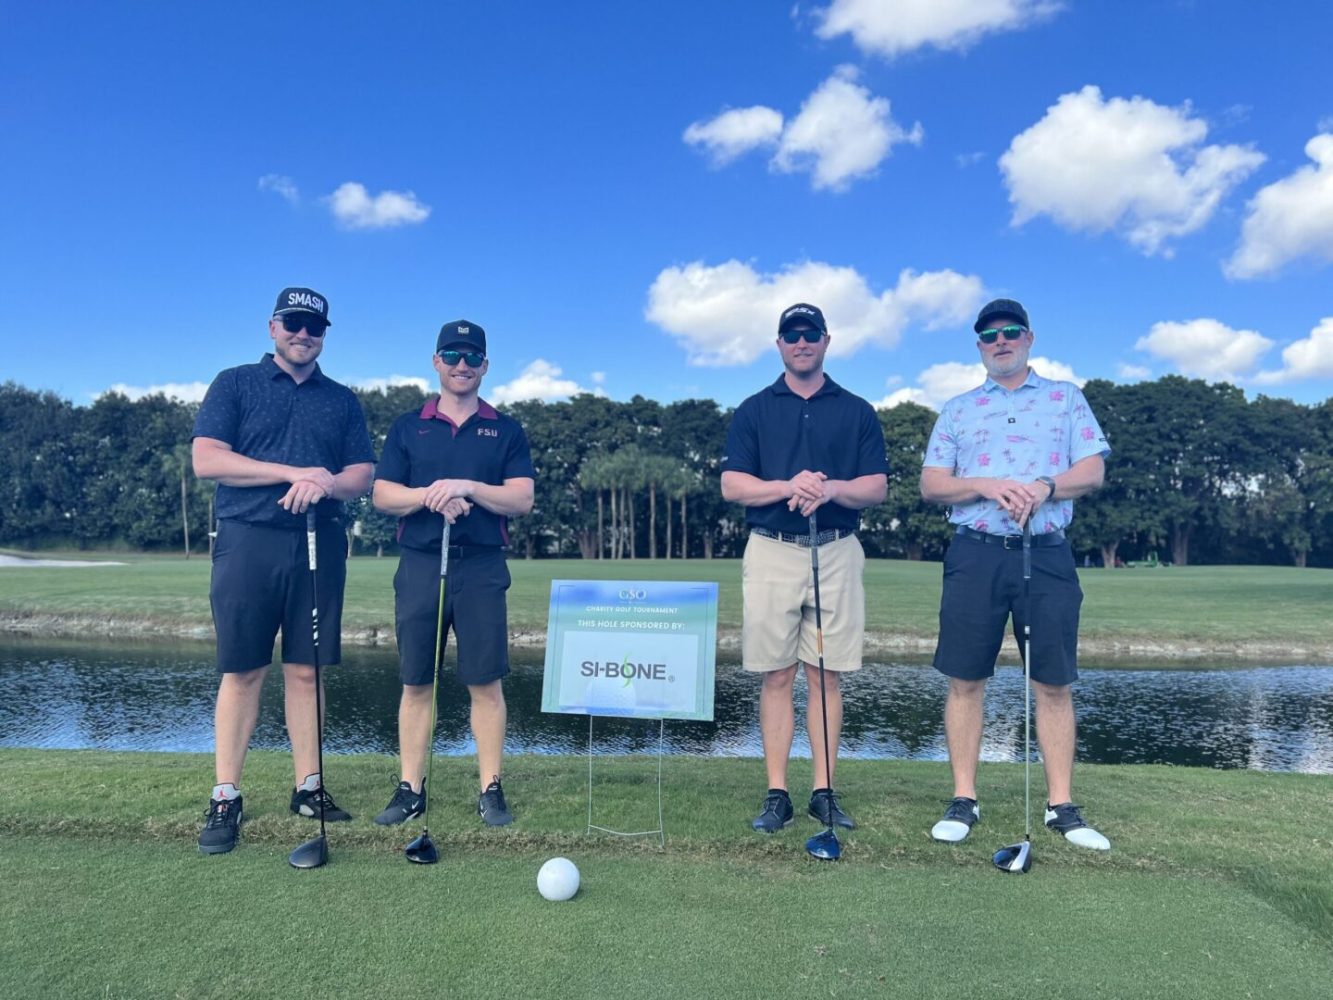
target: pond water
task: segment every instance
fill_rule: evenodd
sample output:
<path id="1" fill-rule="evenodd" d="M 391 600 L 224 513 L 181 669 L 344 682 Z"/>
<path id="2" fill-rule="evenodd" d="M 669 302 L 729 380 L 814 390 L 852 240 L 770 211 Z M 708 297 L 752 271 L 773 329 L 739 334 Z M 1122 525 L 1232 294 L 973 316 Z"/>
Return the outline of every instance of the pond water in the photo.
<path id="1" fill-rule="evenodd" d="M 1333 774 L 1333 667 L 1295 665 L 1240 669 L 1084 669 L 1076 688 L 1080 761 L 1107 763 L 1149 763 Z M 211 752 L 213 703 L 217 685 L 211 646 L 43 642 L 7 637 L 0 641 L 0 747 Z M 844 757 L 947 760 L 941 718 L 946 684 L 926 663 L 870 664 L 845 680 Z M 337 753 L 396 753 L 397 674 L 395 657 L 389 651 L 346 647 L 344 664 L 326 671 L 327 708 L 326 751 Z M 758 680 L 734 665 L 718 666 L 714 723 L 666 722 L 666 753 L 756 757 L 761 755 L 756 706 Z M 588 718 L 541 713 L 541 651 L 520 651 L 505 686 L 510 720 L 507 751 L 546 754 L 585 752 L 588 738 Z M 1022 760 L 1023 690 L 1021 669 L 1003 666 L 989 688 L 982 758 L 994 761 Z M 442 683 L 437 753 L 471 754 L 466 692 L 447 675 Z M 598 718 L 594 724 L 598 752 L 656 751 L 657 722 Z M 283 724 L 281 671 L 275 667 L 266 683 L 254 747 L 283 749 L 289 746 Z M 810 755 L 803 731 L 804 688 L 798 683 L 797 755 Z"/>

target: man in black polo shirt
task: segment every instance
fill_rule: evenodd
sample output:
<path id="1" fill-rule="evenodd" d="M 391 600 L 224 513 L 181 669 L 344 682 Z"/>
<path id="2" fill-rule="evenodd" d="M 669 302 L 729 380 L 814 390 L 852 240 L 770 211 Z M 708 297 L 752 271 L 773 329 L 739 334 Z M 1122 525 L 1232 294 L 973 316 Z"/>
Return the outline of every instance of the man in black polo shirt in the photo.
<path id="1" fill-rule="evenodd" d="M 223 370 L 211 384 L 194 423 L 192 451 L 195 476 L 216 481 L 217 536 L 214 544 L 210 592 L 221 677 L 215 712 L 215 785 L 198 845 L 203 853 L 224 853 L 234 848 L 242 819 L 241 774 L 276 636 L 281 629 L 286 722 L 293 749 L 295 784 L 289 808 L 299 815 L 334 821 L 351 819 L 324 789 L 318 765 L 314 655 L 305 514 L 313 506 L 317 513 L 319 618 L 323 628 L 319 651 L 321 667 L 338 664 L 346 543 L 342 523 L 342 502 L 361 496 L 370 487 L 374 455 L 362 410 L 352 391 L 325 376 L 317 363 L 329 324 L 327 299 L 307 288 L 286 288 L 280 294 L 268 327 L 275 349 L 256 363 Z"/>
<path id="2" fill-rule="evenodd" d="M 458 652 L 458 679 L 468 687 L 471 704 L 470 722 L 478 754 L 480 789 L 477 811 L 486 825 L 499 826 L 512 822 L 501 784 L 501 765 L 507 712 L 500 680 L 509 673 L 505 593 L 511 582 L 505 559 L 508 516 L 527 514 L 533 505 L 535 475 L 523 427 L 479 397 L 479 388 L 488 368 L 485 332 L 478 324 L 463 320 L 445 324 L 438 334 L 433 364 L 440 381 L 441 393 L 421 409 L 398 417 L 387 436 L 373 491 L 376 509 L 398 516 L 401 558 L 394 582 L 397 639 L 403 688 L 399 714 L 401 782 L 376 822 L 385 825 L 400 824 L 424 811 L 424 779 L 431 740 L 432 688 L 437 635 L 441 536 L 445 518 L 451 525 L 443 629 L 453 628 Z"/>
<path id="3" fill-rule="evenodd" d="M 822 364 L 830 340 L 822 311 L 800 302 L 781 313 L 776 343 L 786 371 L 773 384 L 743 401 L 732 419 L 722 464 L 721 487 L 723 498 L 746 505 L 750 535 L 743 559 L 743 661 L 745 669 L 763 674 L 759 711 L 769 789 L 753 829 L 770 834 L 792 823 L 794 812 L 787 788 L 787 766 L 794 733 L 793 686 L 798 661 L 804 664 L 808 690 L 807 728 L 812 749 L 824 745 L 818 676 L 810 545 L 818 543 L 830 756 L 827 768 L 823 753 L 813 752 L 814 786 L 808 812 L 825 825 L 854 826 L 831 789 L 843 712 L 838 673 L 860 669 L 864 631 L 863 551 L 856 534 L 860 510 L 883 501 L 887 491 L 887 458 L 883 433 L 873 407 L 824 375 Z M 809 515 L 817 510 L 818 536 L 809 536 Z"/>

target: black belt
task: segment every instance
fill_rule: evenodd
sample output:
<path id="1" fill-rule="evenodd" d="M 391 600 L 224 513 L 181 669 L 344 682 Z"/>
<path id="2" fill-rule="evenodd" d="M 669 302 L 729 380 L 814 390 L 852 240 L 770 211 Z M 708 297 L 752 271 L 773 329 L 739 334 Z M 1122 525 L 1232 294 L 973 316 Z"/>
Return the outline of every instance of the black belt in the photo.
<path id="1" fill-rule="evenodd" d="M 807 547 L 811 546 L 811 536 L 807 534 L 793 534 L 774 530 L 762 527 L 751 527 L 752 533 L 760 536 Z M 851 529 L 830 529 L 819 532 L 815 537 L 815 545 L 821 546 L 848 536 L 855 535 L 855 531 Z"/>
<path id="2" fill-rule="evenodd" d="M 1021 549 L 1023 545 L 1023 534 L 1003 535 L 986 533 L 964 526 L 959 526 L 956 531 L 957 536 L 981 543 L 1000 545 L 1006 550 Z M 1031 547 L 1047 547 L 1063 544 L 1066 536 L 1062 530 L 1052 532 L 1031 535 Z"/>
<path id="3" fill-rule="evenodd" d="M 490 553 L 504 553 L 508 547 L 500 546 L 476 545 L 448 545 L 448 555 L 450 559 L 458 558 L 475 557 Z"/>

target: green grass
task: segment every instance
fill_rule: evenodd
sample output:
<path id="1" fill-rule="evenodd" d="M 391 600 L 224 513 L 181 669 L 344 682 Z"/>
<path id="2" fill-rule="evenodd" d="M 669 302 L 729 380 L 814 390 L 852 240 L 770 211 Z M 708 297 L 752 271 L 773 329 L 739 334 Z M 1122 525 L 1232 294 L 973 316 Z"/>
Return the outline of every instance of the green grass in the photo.
<path id="1" fill-rule="evenodd" d="M 1313 663 L 1333 662 L 1333 628 L 1327 613 L 1333 605 L 1333 570 L 1274 567 L 1191 567 L 1163 569 L 1088 570 L 1081 573 L 1085 597 L 1081 634 L 1085 652 L 1100 656 L 1120 654 L 1161 661 L 1164 653 L 1243 657 Z M 212 638 L 208 601 L 208 560 L 155 559 L 85 570 L 65 568 L 0 569 L 0 619 L 49 619 L 49 630 L 127 634 L 161 632 Z M 722 636 L 734 638 L 741 623 L 740 566 L 737 560 L 659 560 L 655 561 L 511 560 L 513 586 L 509 595 L 510 629 L 526 641 L 544 642 L 551 579 L 558 578 L 713 580 L 720 584 L 719 627 Z M 937 632 L 940 564 L 871 559 L 866 568 L 867 628 L 871 647 L 928 651 Z M 363 641 L 390 641 L 392 634 L 392 580 L 396 559 L 357 558 L 350 563 L 343 631 Z"/>
<path id="2" fill-rule="evenodd" d="M 521 757 L 510 761 L 506 784 L 519 821 L 507 830 L 483 831 L 470 813 L 474 775 L 470 759 L 439 759 L 432 829 L 443 859 L 428 869 L 406 863 L 400 849 L 420 828 L 381 829 L 369 821 L 391 790 L 393 761 L 373 755 L 330 759 L 331 784 L 358 819 L 331 827 L 332 862 L 317 872 L 295 872 L 284 858 L 314 827 L 286 813 L 290 758 L 278 753 L 253 753 L 247 773 L 247 821 L 239 849 L 227 856 L 202 858 L 194 844 L 212 764 L 206 755 L 2 751 L 0 760 L 0 995 L 20 997 L 210 997 L 214 996 L 719 997 L 1324 997 L 1333 971 L 1333 778 L 1147 767 L 1080 768 L 1080 796 L 1115 844 L 1109 855 L 1082 851 L 1040 828 L 1034 834 L 1036 865 L 1028 877 L 1002 876 L 988 863 L 991 851 L 1021 835 L 1022 768 L 982 765 L 983 820 L 968 842 L 950 848 L 927 838 L 949 784 L 946 764 L 844 761 L 839 782 L 861 828 L 844 836 L 845 858 L 835 866 L 808 860 L 802 842 L 819 828 L 807 818 L 771 839 L 748 832 L 762 770 L 756 761 L 670 758 L 665 765 L 667 845 L 586 835 L 586 766 L 581 758 Z M 598 823 L 637 829 L 655 818 L 652 757 L 598 761 Z M 555 853 L 572 857 L 582 870 L 583 888 L 569 904 L 547 904 L 534 891 L 537 867 Z M 793 782 L 808 782 L 808 762 L 796 761 Z"/>

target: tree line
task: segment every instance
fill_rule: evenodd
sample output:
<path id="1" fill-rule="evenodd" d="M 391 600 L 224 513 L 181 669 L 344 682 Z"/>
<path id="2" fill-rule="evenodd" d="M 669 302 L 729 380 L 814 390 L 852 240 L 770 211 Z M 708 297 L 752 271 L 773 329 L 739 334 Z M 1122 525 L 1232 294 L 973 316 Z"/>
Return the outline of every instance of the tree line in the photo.
<path id="1" fill-rule="evenodd" d="M 1149 559 L 1178 564 L 1256 563 L 1333 566 L 1333 398 L 1312 406 L 1262 395 L 1249 402 L 1237 386 L 1168 376 L 1125 386 L 1093 379 L 1083 389 L 1113 448 L 1103 489 L 1078 502 L 1070 537 L 1080 560 L 1105 565 Z M 509 523 L 514 555 L 595 559 L 732 557 L 740 554 L 746 538 L 744 510 L 720 499 L 719 465 L 731 412 L 710 400 L 693 399 L 664 404 L 637 395 L 625 403 L 587 394 L 558 402 L 524 401 L 500 407 L 526 427 L 537 472 L 535 510 Z M 154 394 L 135 401 L 111 392 L 84 406 L 6 381 L 0 390 L 0 545 L 33 548 L 127 548 L 207 553 L 212 519 L 213 484 L 195 479 L 191 470 L 189 437 L 197 406 Z M 920 462 L 937 413 L 915 403 L 878 411 L 889 454 L 889 487 L 886 502 L 863 512 L 862 542 L 870 556 L 938 560 L 951 534 L 942 510 L 919 499 Z M 423 406 L 429 395 L 410 385 L 358 392 L 377 449 L 397 415 Z M 374 511 L 367 498 L 353 505 L 352 551 L 378 555 L 394 552 L 395 521 Z"/>

